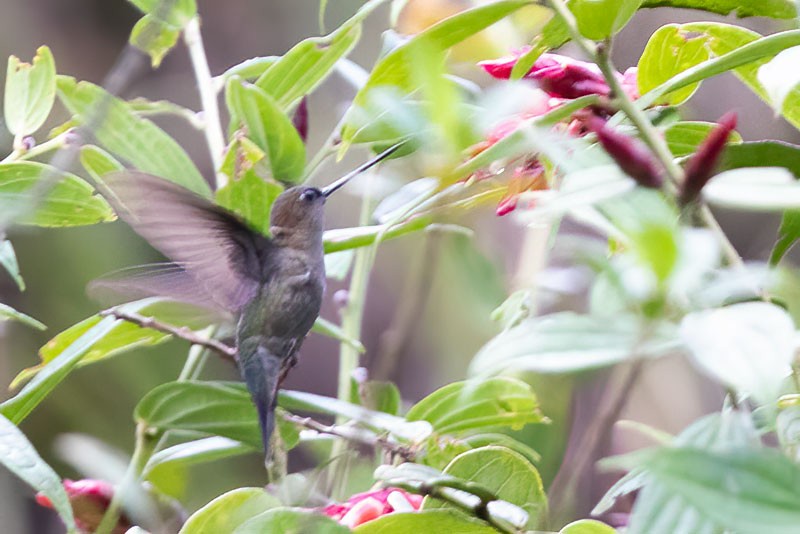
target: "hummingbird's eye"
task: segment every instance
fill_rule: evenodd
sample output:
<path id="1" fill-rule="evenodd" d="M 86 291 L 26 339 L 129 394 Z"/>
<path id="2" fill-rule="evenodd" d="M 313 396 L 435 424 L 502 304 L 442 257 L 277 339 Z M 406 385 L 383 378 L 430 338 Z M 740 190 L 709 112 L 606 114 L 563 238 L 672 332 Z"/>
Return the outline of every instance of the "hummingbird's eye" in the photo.
<path id="1" fill-rule="evenodd" d="M 307 188 L 300 194 L 299 198 L 304 201 L 312 201 L 320 197 L 321 193 L 319 189 L 313 188 Z"/>

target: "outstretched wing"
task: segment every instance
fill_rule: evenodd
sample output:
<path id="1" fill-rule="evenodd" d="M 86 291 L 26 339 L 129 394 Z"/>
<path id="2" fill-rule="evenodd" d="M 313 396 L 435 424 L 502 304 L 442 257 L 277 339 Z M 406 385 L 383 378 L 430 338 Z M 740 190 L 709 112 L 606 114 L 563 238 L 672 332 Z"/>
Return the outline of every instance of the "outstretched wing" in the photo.
<path id="1" fill-rule="evenodd" d="M 255 231 L 234 214 L 177 185 L 152 175 L 140 172 L 125 171 L 107 175 L 99 188 L 121 218 L 154 247 L 186 271 L 220 308 L 237 313 L 257 293 L 271 245 L 269 238 Z"/>

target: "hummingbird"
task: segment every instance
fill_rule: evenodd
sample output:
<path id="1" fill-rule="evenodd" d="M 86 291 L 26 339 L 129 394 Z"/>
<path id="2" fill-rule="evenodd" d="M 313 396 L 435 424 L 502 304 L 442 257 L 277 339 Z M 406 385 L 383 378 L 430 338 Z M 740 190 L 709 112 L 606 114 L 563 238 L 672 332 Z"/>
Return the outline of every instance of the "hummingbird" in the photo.
<path id="1" fill-rule="evenodd" d="M 131 228 L 174 263 L 168 269 L 153 272 L 134 283 L 140 291 L 194 302 L 210 300 L 210 307 L 227 312 L 235 319 L 236 362 L 257 410 L 265 456 L 269 458 L 269 443 L 274 429 L 277 392 L 282 381 L 296 362 L 297 353 L 320 312 L 326 280 L 323 249 L 324 207 L 327 198 L 354 177 L 390 156 L 401 145 L 395 145 L 324 188 L 301 185 L 286 189 L 274 201 L 270 215 L 270 237 L 251 227 L 238 215 L 176 184 L 144 172 L 126 171 L 111 173 L 104 178 L 101 189 L 118 214 Z"/>

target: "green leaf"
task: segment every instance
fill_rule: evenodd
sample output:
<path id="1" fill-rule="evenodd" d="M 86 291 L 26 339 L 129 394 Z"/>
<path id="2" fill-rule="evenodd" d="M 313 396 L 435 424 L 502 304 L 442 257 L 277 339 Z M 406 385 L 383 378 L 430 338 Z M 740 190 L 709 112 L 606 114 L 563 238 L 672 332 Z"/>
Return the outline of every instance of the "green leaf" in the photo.
<path id="1" fill-rule="evenodd" d="M 363 19 L 385 0 L 370 0 L 362 5 L 356 14 L 328 36 L 305 39 L 292 48 L 258 78 L 255 84 L 273 98 L 282 110 L 288 110 L 297 101 L 314 90 L 330 73 L 338 61 L 351 51 L 360 38 Z"/>
<path id="2" fill-rule="evenodd" d="M 730 170 L 719 174 L 703 189 L 703 197 L 708 203 L 740 210 L 767 211 L 780 211 L 800 209 L 800 185 L 790 171 L 781 167 L 754 167 Z"/>
<path id="3" fill-rule="evenodd" d="M 231 457 L 249 453 L 256 451 L 253 447 L 231 439 L 218 436 L 215 436 L 177 444 L 159 451 L 150 458 L 144 470 L 144 477 L 149 478 L 151 474 L 155 474 L 162 469 L 169 469 L 175 466 L 183 467 Z"/>
<path id="4" fill-rule="evenodd" d="M 497 446 L 488 446 L 466 452 L 458 456 L 444 469 L 443 473 L 464 480 L 475 482 L 492 492 L 497 497 L 520 507 L 528 514 L 526 528 L 535 529 L 545 522 L 547 511 L 547 499 L 538 471 L 524 457 L 509 449 Z M 453 505 L 427 497 L 422 506 L 422 510 L 439 509 L 453 509 Z"/>
<path id="5" fill-rule="evenodd" d="M 578 28 L 582 35 L 593 40 L 602 40 L 614 35 L 623 28 L 637 11 L 643 0 L 571 0 L 567 6 L 576 18 Z"/>
<path id="6" fill-rule="evenodd" d="M 351 397 L 351 401 L 355 404 L 359 404 L 371 410 L 387 413 L 393 415 L 399 415 L 402 402 L 401 396 L 398 388 L 394 383 L 386 381 L 379 381 L 369 380 L 359 383 L 353 379 L 353 385 Z"/>
<path id="7" fill-rule="evenodd" d="M 675 157 L 680 157 L 687 156 L 694 153 L 699 146 L 705 139 L 713 128 L 716 127 L 716 123 L 697 121 L 680 121 L 669 126 L 664 132 L 665 139 L 672 153 Z M 742 143 L 742 138 L 738 132 L 732 131 L 729 137 L 726 152 L 729 151 L 730 147 Z"/>
<path id="8" fill-rule="evenodd" d="M 115 322 L 113 318 L 108 317 L 96 324 L 68 346 L 46 366 L 15 396 L 0 404 L 0 413 L 16 424 L 22 421 L 72 370 L 92 346 L 106 335 L 114 326 Z"/>
<path id="9" fill-rule="evenodd" d="M 353 108 L 360 108 L 367 103 L 369 94 L 375 87 L 392 86 L 399 88 L 402 92 L 409 93 L 415 89 L 411 62 L 419 46 L 433 47 L 444 50 L 449 48 L 500 20 L 531 2 L 524 0 L 503 0 L 466 10 L 447 18 L 428 28 L 394 49 L 375 65 L 366 84 L 360 89 L 353 101 Z M 352 142 L 356 130 L 347 124 L 342 131 L 343 150 Z"/>
<path id="10" fill-rule="evenodd" d="M 80 150 L 80 161 L 82 165 L 95 181 L 102 182 L 105 174 L 124 170 L 124 166 L 104 150 L 94 145 L 83 145 Z"/>
<path id="11" fill-rule="evenodd" d="M 102 146 L 117 157 L 143 171 L 163 177 L 206 197 L 210 196 L 210 188 L 187 154 L 174 139 L 148 119 L 139 117 L 127 103 L 113 96 L 100 87 L 88 82 L 77 82 L 73 77 L 57 76 L 58 96 L 70 112 L 74 115 L 78 124 L 89 127 Z"/>
<path id="12" fill-rule="evenodd" d="M 272 205 L 277 197 L 283 192 L 283 187 L 277 183 L 265 180 L 259 177 L 253 169 L 244 172 L 241 178 L 229 181 L 225 186 L 217 191 L 216 198 L 218 204 L 240 215 L 254 229 L 265 235 L 270 235 L 270 214 Z"/>
<path id="13" fill-rule="evenodd" d="M 661 450 L 646 463 L 653 477 L 668 488 L 689 501 L 721 527 L 744 534 L 769 532 L 775 534 L 796 532 L 800 519 L 800 467 L 776 451 L 769 449 L 739 450 L 716 452 L 690 448 L 667 448 Z"/>
<path id="14" fill-rule="evenodd" d="M 781 19 L 789 19 L 798 16 L 793 0 L 750 0 L 746 1 L 738 0 L 644 0 L 641 6 L 646 8 L 665 7 L 696 9 L 723 15 L 733 14 L 740 18 L 757 16 Z"/>
<path id="15" fill-rule="evenodd" d="M 437 432 L 444 434 L 506 426 L 519 429 L 526 424 L 546 421 L 539 408 L 539 404 L 535 394 L 528 384 L 520 380 L 508 377 L 494 377 L 484 380 L 472 380 L 453 383 L 443 387 L 416 403 L 405 416 L 408 421 L 428 421 Z"/>
<path id="16" fill-rule="evenodd" d="M 793 320 L 783 308 L 764 302 L 747 302 L 716 309 L 692 313 L 685 316 L 681 324 L 680 335 L 687 346 L 694 361 L 701 369 L 723 384 L 740 392 L 750 394 L 761 404 L 771 403 L 778 397 L 783 380 L 790 375 L 795 349 L 794 339 L 795 331 Z"/>
<path id="17" fill-rule="evenodd" d="M 360 525 L 353 530 L 354 534 L 375 534 L 420 533 L 484 534 L 496 534 L 497 530 L 480 521 L 472 519 L 465 515 L 444 510 L 433 510 L 429 511 L 401 513 L 394 513 L 386 515 Z"/>
<path id="18" fill-rule="evenodd" d="M 55 168 L 41 163 L 31 162 L 0 163 L 0 207 L 15 214 L 17 209 L 22 209 L 15 223 L 49 227 L 77 226 L 88 225 L 115 220 L 115 215 L 106 201 L 101 197 L 95 194 L 95 190 L 86 182 L 73 174 L 62 172 Z M 44 196 L 38 204 L 33 207 L 34 194 L 41 180 L 50 180 L 54 184 L 43 192 Z M 33 212 L 26 212 L 28 208 Z"/>
<path id="19" fill-rule="evenodd" d="M 359 340 L 355 340 L 348 336 L 341 327 L 319 316 L 312 327 L 312 331 L 332 338 L 340 342 L 345 343 L 361 353 L 365 352 L 366 350 L 364 346 Z"/>
<path id="20" fill-rule="evenodd" d="M 779 113 L 783 113 L 787 97 L 800 83 L 800 78 L 797 71 L 794 67 L 800 58 L 800 47 L 793 47 L 780 52 L 770 61 L 759 68 L 757 75 L 758 81 L 764 88 L 774 109 Z M 787 110 L 789 114 L 793 110 Z"/>
<path id="21" fill-rule="evenodd" d="M 291 508 L 283 507 L 273 509 L 256 516 L 242 524 L 234 530 L 232 534 L 260 534 L 271 532 L 286 534 L 350 534 L 350 529 L 339 524 L 334 520 L 316 511 L 302 508 Z"/>
<path id="22" fill-rule="evenodd" d="M 78 363 L 82 365 L 93 363 L 138 347 L 157 344 L 169 338 L 167 334 L 154 330 L 140 327 L 128 321 L 119 320 L 87 348 Z M 184 303 L 158 298 L 148 298 L 118 306 L 120 310 L 154 318 L 168 324 L 180 327 L 185 326 L 191 329 L 199 329 L 208 325 L 213 318 L 208 312 Z M 23 370 L 12 382 L 11 387 L 15 388 L 21 383 L 42 370 L 91 330 L 106 319 L 98 315 L 94 315 L 61 332 L 40 348 L 39 353 L 42 363 L 36 366 Z"/>
<path id="23" fill-rule="evenodd" d="M 151 14 L 146 14 L 135 24 L 131 32 L 129 39 L 130 44 L 150 55 L 152 68 L 158 68 L 165 55 L 175 46 L 180 36 L 180 28 L 169 24 Z"/>
<path id="24" fill-rule="evenodd" d="M 25 291 L 25 284 L 20 272 L 15 252 L 12 243 L 8 240 L 2 240 L 0 243 L 0 263 L 6 270 L 15 282 L 20 290 L 21 291 Z"/>
<path id="25" fill-rule="evenodd" d="M 559 534 L 615 534 L 617 531 L 613 528 L 599 521 L 588 519 L 582 519 L 568 524 L 559 531 Z"/>
<path id="26" fill-rule="evenodd" d="M 144 396 L 135 409 L 134 416 L 137 421 L 152 427 L 167 430 L 180 430 L 220 436 L 239 441 L 257 449 L 262 446 L 256 410 L 246 389 L 238 384 L 215 382 L 186 382 L 166 383 L 153 389 Z"/>
<path id="27" fill-rule="evenodd" d="M 709 58 L 709 52 L 706 46 L 705 38 L 693 36 L 686 32 L 682 31 L 680 25 L 674 24 L 668 24 L 658 29 L 650 38 L 639 60 L 637 76 L 639 92 L 643 94 L 658 86 L 683 71 L 705 61 Z M 659 104 L 677 105 L 690 98 L 699 86 L 698 82 L 664 96 L 659 100 Z"/>
<path id="28" fill-rule="evenodd" d="M 474 375 L 525 370 L 543 373 L 571 373 L 613 365 L 629 358 L 635 345 L 639 357 L 658 357 L 668 353 L 679 345 L 676 334 L 669 325 L 662 325 L 647 342 L 641 343 L 641 324 L 638 317 L 619 315 L 612 322 L 606 317 L 563 312 L 529 319 L 495 337 L 480 350 L 470 365 L 470 373 Z"/>
<path id="29" fill-rule="evenodd" d="M 352 265 L 354 257 L 354 250 L 345 250 L 343 251 L 331 253 L 324 256 L 326 278 L 342 281 L 346 278 Z"/>
<path id="30" fill-rule="evenodd" d="M 257 57 L 246 60 L 228 69 L 221 75 L 216 78 L 224 83 L 231 77 L 236 76 L 246 80 L 255 80 L 261 76 L 270 68 L 282 58 L 279 56 L 265 56 L 263 57 Z"/>
<path id="31" fill-rule="evenodd" d="M 0 414 L 0 463 L 30 486 L 35 490 L 41 492 L 52 502 L 55 509 L 65 524 L 69 532 L 77 532 L 71 505 L 61 480 L 54 470 L 46 463 L 42 459 L 23 433 L 8 419 Z"/>
<path id="32" fill-rule="evenodd" d="M 197 14 L 196 0 L 128 0 L 141 11 L 146 14 L 151 14 L 160 19 L 174 26 L 182 27 L 192 18 Z"/>
<path id="33" fill-rule="evenodd" d="M 45 330 L 46 326 L 37 320 L 25 314 L 20 312 L 5 304 L 0 303 L 0 322 L 6 319 L 15 320 L 38 330 Z"/>
<path id="34" fill-rule="evenodd" d="M 305 164 L 305 145 L 289 117 L 282 111 L 277 102 L 268 94 L 256 86 L 248 84 L 236 78 L 230 78 L 226 88 L 226 97 L 235 117 L 242 121 L 246 128 L 248 137 L 262 150 L 267 154 L 273 177 L 283 182 L 294 183 L 301 178 Z"/>
<path id="35" fill-rule="evenodd" d="M 179 534 L 231 534 L 241 525 L 250 519 L 267 510 L 280 506 L 280 501 L 275 497 L 265 492 L 264 488 L 238 488 L 219 496 L 191 515 L 181 529 Z"/>
<path id="36" fill-rule="evenodd" d="M 6 126 L 12 134 L 18 137 L 27 136 L 38 130 L 47 118 L 54 103 L 56 86 L 56 70 L 53 57 L 48 47 L 42 46 L 37 49 L 32 64 L 22 62 L 15 56 L 10 56 L 8 62 L 4 101 L 4 109 Z"/>

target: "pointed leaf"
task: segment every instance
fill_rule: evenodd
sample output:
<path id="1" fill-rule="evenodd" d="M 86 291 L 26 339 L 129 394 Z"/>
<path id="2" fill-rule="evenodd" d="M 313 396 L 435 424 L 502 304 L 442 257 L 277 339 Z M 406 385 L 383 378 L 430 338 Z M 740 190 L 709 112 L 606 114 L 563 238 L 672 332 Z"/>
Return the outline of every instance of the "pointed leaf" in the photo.
<path id="1" fill-rule="evenodd" d="M 283 191 L 283 187 L 277 183 L 262 179 L 251 169 L 244 172 L 241 178 L 232 180 L 216 192 L 216 199 L 218 204 L 238 214 L 253 228 L 265 235 L 270 235 L 270 215 L 271 207 L 275 200 Z"/>
<path id="2" fill-rule="evenodd" d="M 20 312 L 5 304 L 0 303 L 0 321 L 6 319 L 15 320 L 38 330 L 45 330 L 46 326 L 32 317 Z"/>
<path id="3" fill-rule="evenodd" d="M 0 243 L 0 265 L 2 265 L 16 283 L 21 292 L 25 290 L 25 283 L 21 276 L 15 252 L 11 242 L 8 240 L 2 240 Z"/>
<path id="4" fill-rule="evenodd" d="M 57 79 L 58 96 L 80 125 L 91 127 L 94 135 L 105 149 L 140 170 L 161 176 L 204 196 L 210 196 L 210 188 L 188 155 L 174 139 L 148 119 L 139 117 L 127 103 L 113 96 L 100 87 L 85 81 L 79 83 L 73 78 L 60 75 Z"/>
<path id="5" fill-rule="evenodd" d="M 96 181 L 101 182 L 104 175 L 113 172 L 124 170 L 124 166 L 104 150 L 94 145 L 84 145 L 80 151 L 80 162 L 86 170 Z"/>

